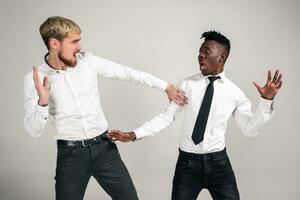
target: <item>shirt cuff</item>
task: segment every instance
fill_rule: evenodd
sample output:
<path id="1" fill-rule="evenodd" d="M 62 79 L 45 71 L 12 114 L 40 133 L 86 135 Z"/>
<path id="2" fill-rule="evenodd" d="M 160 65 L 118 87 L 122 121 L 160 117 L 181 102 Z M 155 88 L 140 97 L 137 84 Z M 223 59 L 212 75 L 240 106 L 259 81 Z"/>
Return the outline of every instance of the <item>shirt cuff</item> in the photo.
<path id="1" fill-rule="evenodd" d="M 264 112 L 272 114 L 273 110 L 273 108 L 274 100 L 269 100 L 262 97 L 260 97 L 259 107 L 258 105 L 259 110 L 263 111 Z"/>
<path id="2" fill-rule="evenodd" d="M 158 87 L 164 91 L 167 89 L 168 83 L 165 81 L 161 80 L 159 83 L 159 86 Z"/>
<path id="3" fill-rule="evenodd" d="M 138 128 L 132 131 L 135 133 L 136 137 L 137 138 L 133 141 L 137 141 L 150 135 L 152 135 L 150 132 L 150 134 L 146 131 L 145 130 L 143 127 L 139 127 L 141 128 Z"/>
<path id="4" fill-rule="evenodd" d="M 48 116 L 49 105 L 45 106 L 41 106 L 38 104 L 37 103 L 36 110 L 36 111 L 42 119 L 47 120 Z"/>

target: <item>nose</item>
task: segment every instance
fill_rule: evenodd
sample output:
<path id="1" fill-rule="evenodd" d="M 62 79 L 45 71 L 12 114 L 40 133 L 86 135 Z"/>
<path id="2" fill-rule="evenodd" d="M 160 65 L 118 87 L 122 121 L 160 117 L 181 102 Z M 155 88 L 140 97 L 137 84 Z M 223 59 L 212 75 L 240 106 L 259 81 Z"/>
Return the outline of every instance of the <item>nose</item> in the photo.
<path id="1" fill-rule="evenodd" d="M 200 52 L 198 56 L 199 59 L 203 59 L 204 58 L 204 54 Z"/>
<path id="2" fill-rule="evenodd" d="M 77 51 L 80 51 L 81 50 L 81 46 L 79 42 L 76 48 Z"/>
<path id="3" fill-rule="evenodd" d="M 204 54 L 203 53 L 199 53 L 198 58 L 199 62 L 201 60 L 203 60 L 204 56 Z"/>

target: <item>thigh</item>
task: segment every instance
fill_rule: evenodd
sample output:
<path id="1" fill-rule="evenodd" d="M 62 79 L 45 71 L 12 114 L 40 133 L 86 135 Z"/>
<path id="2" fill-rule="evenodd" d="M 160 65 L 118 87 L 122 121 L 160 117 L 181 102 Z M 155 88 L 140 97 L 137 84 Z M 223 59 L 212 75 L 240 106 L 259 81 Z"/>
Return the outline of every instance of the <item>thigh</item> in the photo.
<path id="1" fill-rule="evenodd" d="M 117 148 L 115 144 L 107 141 L 106 141 L 91 147 L 93 148 L 92 152 L 99 153 L 95 158 L 93 169 L 93 175 L 97 181 L 106 192 L 111 196 L 113 200 L 137 200 L 138 198 L 137 193 L 131 178 L 127 169 L 121 158 Z"/>
<path id="2" fill-rule="evenodd" d="M 209 167 L 210 167 L 210 174 L 206 177 L 210 177 L 208 179 L 208 189 L 210 193 L 214 200 L 239 200 L 239 194 L 238 190 L 235 176 L 231 166 L 230 161 L 226 153 L 224 156 L 217 157 L 213 159 L 212 160 Z"/>
<path id="3" fill-rule="evenodd" d="M 197 199 L 197 197 L 202 189 L 202 182 L 201 178 L 202 168 L 202 163 L 199 161 L 190 160 L 179 156 L 176 166 L 175 173 L 173 180 L 172 196 L 172 200 L 193 200 Z"/>
<path id="4" fill-rule="evenodd" d="M 56 200 L 82 200 L 91 174 L 91 168 L 89 158 L 89 153 L 88 148 L 77 148 L 64 146 L 62 147 L 58 147 L 57 160 L 56 174 L 55 178 L 56 182 L 55 184 L 56 194 Z"/>

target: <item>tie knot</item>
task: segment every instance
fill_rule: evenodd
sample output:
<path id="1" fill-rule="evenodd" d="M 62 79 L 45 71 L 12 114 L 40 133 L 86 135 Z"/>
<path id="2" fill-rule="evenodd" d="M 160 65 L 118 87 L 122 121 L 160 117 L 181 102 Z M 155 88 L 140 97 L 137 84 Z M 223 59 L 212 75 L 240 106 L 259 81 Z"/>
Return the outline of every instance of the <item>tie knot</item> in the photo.
<path id="1" fill-rule="evenodd" d="M 216 80 L 220 78 L 219 76 L 212 76 L 208 77 L 208 78 L 212 84 L 215 80 Z"/>

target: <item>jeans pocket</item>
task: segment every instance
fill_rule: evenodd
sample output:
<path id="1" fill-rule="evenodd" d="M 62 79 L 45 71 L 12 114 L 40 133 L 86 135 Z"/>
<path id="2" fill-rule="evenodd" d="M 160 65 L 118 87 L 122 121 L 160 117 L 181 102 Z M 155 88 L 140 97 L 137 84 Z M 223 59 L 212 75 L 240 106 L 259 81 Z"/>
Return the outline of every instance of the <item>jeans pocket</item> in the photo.
<path id="1" fill-rule="evenodd" d="M 190 161 L 188 158 L 180 157 L 179 157 L 177 162 L 176 167 L 179 168 L 183 169 L 188 168 Z"/>
<path id="2" fill-rule="evenodd" d="M 62 146 L 64 147 L 60 146 L 58 148 L 57 157 L 60 158 L 67 158 L 71 156 L 75 149 L 74 147 Z"/>
<path id="3" fill-rule="evenodd" d="M 213 155 L 212 159 L 213 165 L 218 166 L 225 166 L 230 165 L 229 159 L 226 153 L 221 153 L 223 154 Z"/>

